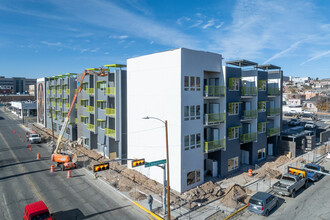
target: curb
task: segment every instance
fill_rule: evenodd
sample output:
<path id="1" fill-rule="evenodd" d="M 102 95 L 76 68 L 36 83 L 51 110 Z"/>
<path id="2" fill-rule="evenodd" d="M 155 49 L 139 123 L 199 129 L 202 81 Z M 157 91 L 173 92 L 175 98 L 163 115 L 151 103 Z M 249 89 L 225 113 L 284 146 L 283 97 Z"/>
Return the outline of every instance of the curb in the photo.
<path id="1" fill-rule="evenodd" d="M 246 205 L 236 211 L 225 218 L 222 220 L 226 220 L 232 217 L 241 211 L 248 207 L 248 205 Z"/>
<path id="2" fill-rule="evenodd" d="M 134 200 L 133 203 L 134 204 L 144 211 L 146 212 L 158 220 L 163 220 L 163 218 L 162 218 L 150 211 L 145 208 L 136 202 Z"/>

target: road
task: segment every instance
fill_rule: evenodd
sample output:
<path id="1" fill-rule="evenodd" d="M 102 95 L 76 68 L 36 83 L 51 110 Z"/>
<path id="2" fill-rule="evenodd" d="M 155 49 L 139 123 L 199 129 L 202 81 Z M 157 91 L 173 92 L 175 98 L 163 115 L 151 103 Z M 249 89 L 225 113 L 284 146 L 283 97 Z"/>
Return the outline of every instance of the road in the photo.
<path id="1" fill-rule="evenodd" d="M 10 118 L 7 114 L 0 110 L 0 198 L 0 220 L 11 220 L 22 219 L 25 205 L 42 199 L 47 204 L 56 220 L 87 219 L 150 219 L 130 201 L 120 194 L 107 184 L 99 179 L 94 180 L 93 175 L 84 169 L 76 169 L 72 171 L 72 178 L 66 178 L 67 172 L 57 171 L 50 174 L 50 167 L 52 163 L 50 160 L 51 153 L 45 144 L 34 144 L 31 151 L 22 140 L 26 133 L 19 125 L 17 121 Z M 41 160 L 36 160 L 37 153 L 41 153 Z M 18 138 L 20 133 L 22 138 Z M 13 133 L 16 129 L 16 134 Z"/>
<path id="2" fill-rule="evenodd" d="M 265 217 L 254 214 L 250 212 L 246 209 L 236 216 L 231 219 L 235 220 L 244 220 L 248 219 L 249 220 L 268 219 L 272 220 L 279 219 L 283 220 L 288 219 L 292 220 L 295 219 L 300 220 L 311 219 L 330 220 L 330 176 L 324 176 L 317 182 L 313 183 L 309 183 L 309 187 L 305 190 L 304 188 L 300 189 L 296 195 L 296 198 L 283 197 L 279 196 L 279 206 L 271 212 L 269 217 Z M 330 170 L 330 159 L 325 159 L 322 163 L 326 170 Z"/>

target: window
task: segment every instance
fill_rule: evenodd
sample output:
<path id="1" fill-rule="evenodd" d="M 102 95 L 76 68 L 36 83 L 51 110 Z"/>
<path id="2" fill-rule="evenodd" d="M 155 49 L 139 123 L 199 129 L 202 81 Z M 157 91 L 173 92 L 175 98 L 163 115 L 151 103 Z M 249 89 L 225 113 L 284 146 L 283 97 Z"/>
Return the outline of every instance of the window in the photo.
<path id="1" fill-rule="evenodd" d="M 267 81 L 265 80 L 259 80 L 258 83 L 258 89 L 262 91 L 266 91 L 266 89 Z"/>
<path id="2" fill-rule="evenodd" d="M 187 185 L 190 185 L 195 183 L 195 171 L 192 171 L 188 173 L 187 176 Z"/>
<path id="3" fill-rule="evenodd" d="M 258 158 L 259 160 L 265 158 L 265 148 L 261 148 L 263 149 L 259 149 L 258 152 Z"/>
<path id="4" fill-rule="evenodd" d="M 196 173 L 196 183 L 200 182 L 200 170 L 197 170 Z"/>
<path id="5" fill-rule="evenodd" d="M 199 148 L 201 147 L 201 136 L 199 132 L 197 135 L 196 133 L 196 145 L 197 143 L 196 147 Z"/>
<path id="6" fill-rule="evenodd" d="M 85 138 L 84 141 L 84 145 L 87 146 L 89 145 L 89 138 Z"/>
<path id="7" fill-rule="evenodd" d="M 231 115 L 238 115 L 239 113 L 239 103 L 228 103 L 228 114 Z"/>
<path id="8" fill-rule="evenodd" d="M 229 90 L 234 91 L 239 91 L 239 78 L 229 78 Z"/>
<path id="9" fill-rule="evenodd" d="M 191 76 L 190 79 L 190 89 L 191 91 L 195 91 L 195 77 Z"/>
<path id="10" fill-rule="evenodd" d="M 239 138 L 239 128 L 241 127 L 232 127 L 228 128 L 228 138 L 231 139 L 235 139 Z"/>
<path id="11" fill-rule="evenodd" d="M 196 106 L 192 105 L 190 107 L 190 119 L 193 120 L 195 119 L 195 107 Z"/>
<path id="12" fill-rule="evenodd" d="M 200 119 L 200 105 L 197 105 L 196 108 L 196 119 Z"/>
<path id="13" fill-rule="evenodd" d="M 238 157 L 234 157 L 236 158 L 232 158 L 228 160 L 228 171 L 231 171 L 238 168 Z"/>
<path id="14" fill-rule="evenodd" d="M 189 120 L 189 106 L 184 106 L 184 118 L 185 122 L 187 120 Z"/>
<path id="15" fill-rule="evenodd" d="M 96 84 L 97 88 L 101 90 L 104 90 L 106 87 L 106 81 L 97 81 Z"/>
<path id="16" fill-rule="evenodd" d="M 199 91 L 200 91 L 200 77 L 196 77 L 196 90 Z"/>
<path id="17" fill-rule="evenodd" d="M 195 134 L 191 134 L 193 135 L 190 135 L 190 139 L 191 149 L 194 149 L 195 147 Z"/>
<path id="18" fill-rule="evenodd" d="M 104 109 L 105 109 L 106 105 L 106 102 L 101 100 L 97 100 L 97 108 Z"/>
<path id="19" fill-rule="evenodd" d="M 185 136 L 184 137 L 184 148 L 185 150 L 189 150 L 189 135 Z"/>
<path id="20" fill-rule="evenodd" d="M 86 99 L 81 99 L 81 106 L 82 106 L 86 107 L 88 104 L 88 100 Z"/>
<path id="21" fill-rule="evenodd" d="M 265 133 L 266 131 L 266 122 L 259 122 L 258 125 L 258 133 Z"/>
<path id="22" fill-rule="evenodd" d="M 81 87 L 84 91 L 85 90 L 88 88 L 88 84 L 89 83 L 86 82 L 82 83 Z"/>
<path id="23" fill-rule="evenodd" d="M 98 119 L 97 122 L 97 127 L 99 127 L 103 129 L 105 129 L 105 127 L 106 121 L 104 120 Z"/>
<path id="24" fill-rule="evenodd" d="M 260 101 L 262 102 L 258 102 L 258 111 L 261 112 L 266 112 L 266 102 L 264 101 Z"/>
<path id="25" fill-rule="evenodd" d="M 81 122 L 85 124 L 89 123 L 88 122 L 88 117 L 84 116 L 81 116 Z"/>
<path id="26" fill-rule="evenodd" d="M 66 128 L 66 133 L 70 135 L 70 128 Z"/>
<path id="27" fill-rule="evenodd" d="M 184 90 L 187 91 L 189 90 L 189 77 L 188 76 L 184 76 Z"/>

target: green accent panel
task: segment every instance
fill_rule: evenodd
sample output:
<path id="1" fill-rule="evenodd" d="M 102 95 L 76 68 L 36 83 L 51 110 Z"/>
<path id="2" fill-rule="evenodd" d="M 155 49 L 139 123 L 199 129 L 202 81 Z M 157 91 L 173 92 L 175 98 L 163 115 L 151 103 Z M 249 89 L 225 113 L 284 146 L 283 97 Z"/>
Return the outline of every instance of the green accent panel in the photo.
<path id="1" fill-rule="evenodd" d="M 270 108 L 269 110 L 268 108 L 267 114 L 268 116 L 272 116 L 279 115 L 281 111 L 281 109 L 279 108 Z"/>
<path id="2" fill-rule="evenodd" d="M 257 139 L 257 133 L 255 132 L 251 133 L 241 134 L 240 137 L 240 141 L 241 143 L 245 143 L 249 142 L 254 141 Z"/>
<path id="3" fill-rule="evenodd" d="M 105 108 L 105 115 L 114 117 L 115 115 L 115 109 L 111 108 Z"/>
<path id="4" fill-rule="evenodd" d="M 111 129 L 105 128 L 105 135 L 110 137 L 115 138 L 115 130 Z"/>
<path id="5" fill-rule="evenodd" d="M 90 71 L 98 71 L 100 69 L 98 68 L 88 68 L 85 70 Z"/>
<path id="6" fill-rule="evenodd" d="M 89 113 L 94 112 L 94 106 L 87 106 L 87 112 L 91 112 Z"/>
<path id="7" fill-rule="evenodd" d="M 122 64 L 109 64 L 107 65 L 103 65 L 106 67 L 114 67 L 117 68 L 115 67 L 122 68 L 126 67 L 126 65 Z"/>
<path id="8" fill-rule="evenodd" d="M 267 94 L 273 96 L 280 95 L 281 94 L 281 90 L 278 88 L 272 88 L 268 87 L 268 91 Z"/>
<path id="9" fill-rule="evenodd" d="M 250 96 L 257 95 L 257 89 L 256 87 L 252 87 L 242 86 L 241 89 L 241 95 L 244 96 Z"/>
<path id="10" fill-rule="evenodd" d="M 224 151 L 226 147 L 225 143 L 225 139 L 221 139 L 219 140 L 212 141 L 206 142 L 204 142 L 204 152 L 207 153 L 223 149 Z"/>
<path id="11" fill-rule="evenodd" d="M 110 95 L 115 95 L 115 87 L 107 87 L 105 91 L 105 94 Z"/>
<path id="12" fill-rule="evenodd" d="M 244 119 L 256 118 L 258 113 L 257 110 L 245 110 L 244 113 Z"/>
<path id="13" fill-rule="evenodd" d="M 222 122 L 226 121 L 225 120 L 225 113 L 213 113 L 209 114 L 205 114 L 205 123 L 209 125 L 210 124 L 216 124 Z"/>
<path id="14" fill-rule="evenodd" d="M 92 124 L 87 123 L 87 129 L 91 131 L 95 131 L 95 126 L 96 125 Z"/>
<path id="15" fill-rule="evenodd" d="M 280 132 L 280 127 L 276 127 L 276 128 L 267 129 L 267 136 L 269 136 L 278 135 Z"/>
<path id="16" fill-rule="evenodd" d="M 87 94 L 91 95 L 94 94 L 95 91 L 94 88 L 87 88 L 86 93 Z"/>
<path id="17" fill-rule="evenodd" d="M 225 87 L 223 86 L 205 86 L 204 89 L 206 98 L 207 97 L 218 97 L 225 96 Z"/>

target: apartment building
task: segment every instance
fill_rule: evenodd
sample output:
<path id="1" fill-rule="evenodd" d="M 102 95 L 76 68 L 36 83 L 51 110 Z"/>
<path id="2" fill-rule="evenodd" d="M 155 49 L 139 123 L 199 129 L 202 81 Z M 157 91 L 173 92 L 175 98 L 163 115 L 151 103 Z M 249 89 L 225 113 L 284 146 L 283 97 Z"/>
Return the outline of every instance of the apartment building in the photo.
<path id="1" fill-rule="evenodd" d="M 74 97 L 77 86 L 76 75 L 78 74 L 72 73 L 68 73 L 64 75 L 55 76 L 46 78 L 45 83 L 46 92 L 45 105 L 45 122 L 44 126 L 49 129 L 54 129 L 54 132 L 59 133 L 61 132 L 63 122 L 67 115 L 69 109 Z M 77 118 L 77 111 L 73 110 L 70 116 L 69 122 L 65 131 L 64 137 L 72 141 L 77 139 L 77 124 L 76 126 Z M 78 107 L 75 104 L 75 109 Z M 38 109 L 38 115 L 40 112 Z"/>
<path id="2" fill-rule="evenodd" d="M 36 85 L 37 80 L 35 79 L 30 79 L 22 77 L 17 77 L 7 78 L 3 76 L 0 76 L 0 94 L 10 94 L 15 93 L 13 94 L 19 93 L 23 93 L 28 91 L 29 89 L 29 85 Z"/>
<path id="3" fill-rule="evenodd" d="M 266 158 L 267 154 L 272 155 L 276 153 L 281 121 L 281 87 L 282 73 L 279 67 L 272 65 L 262 65 L 246 60 L 241 60 L 228 62 L 222 68 L 222 58 L 220 54 L 192 50 L 183 48 L 133 58 L 127 60 L 127 92 L 128 150 L 128 158 L 144 158 L 148 162 L 165 159 L 165 133 L 162 121 L 168 120 L 168 128 L 171 188 L 179 192 L 183 192 L 203 183 L 206 176 L 226 176 L 236 171 L 243 164 L 254 164 Z M 159 167 L 137 167 L 136 170 L 161 183 L 163 179 L 163 173 Z M 269 70 L 278 70 L 277 73 L 269 73 Z M 143 120 L 147 115 L 152 120 Z"/>
<path id="4" fill-rule="evenodd" d="M 82 83 L 82 87 L 77 99 L 78 108 L 77 109 L 77 115 L 78 137 L 82 138 L 84 146 L 90 150 L 94 149 L 111 159 L 119 158 L 124 160 L 127 156 L 127 143 L 126 100 L 126 70 L 122 69 L 127 67 L 126 65 L 114 64 L 104 66 L 108 69 L 107 76 L 86 75 Z M 81 81 L 82 73 L 77 76 L 78 83 Z M 99 68 L 92 68 L 87 70 L 99 71 Z"/>

